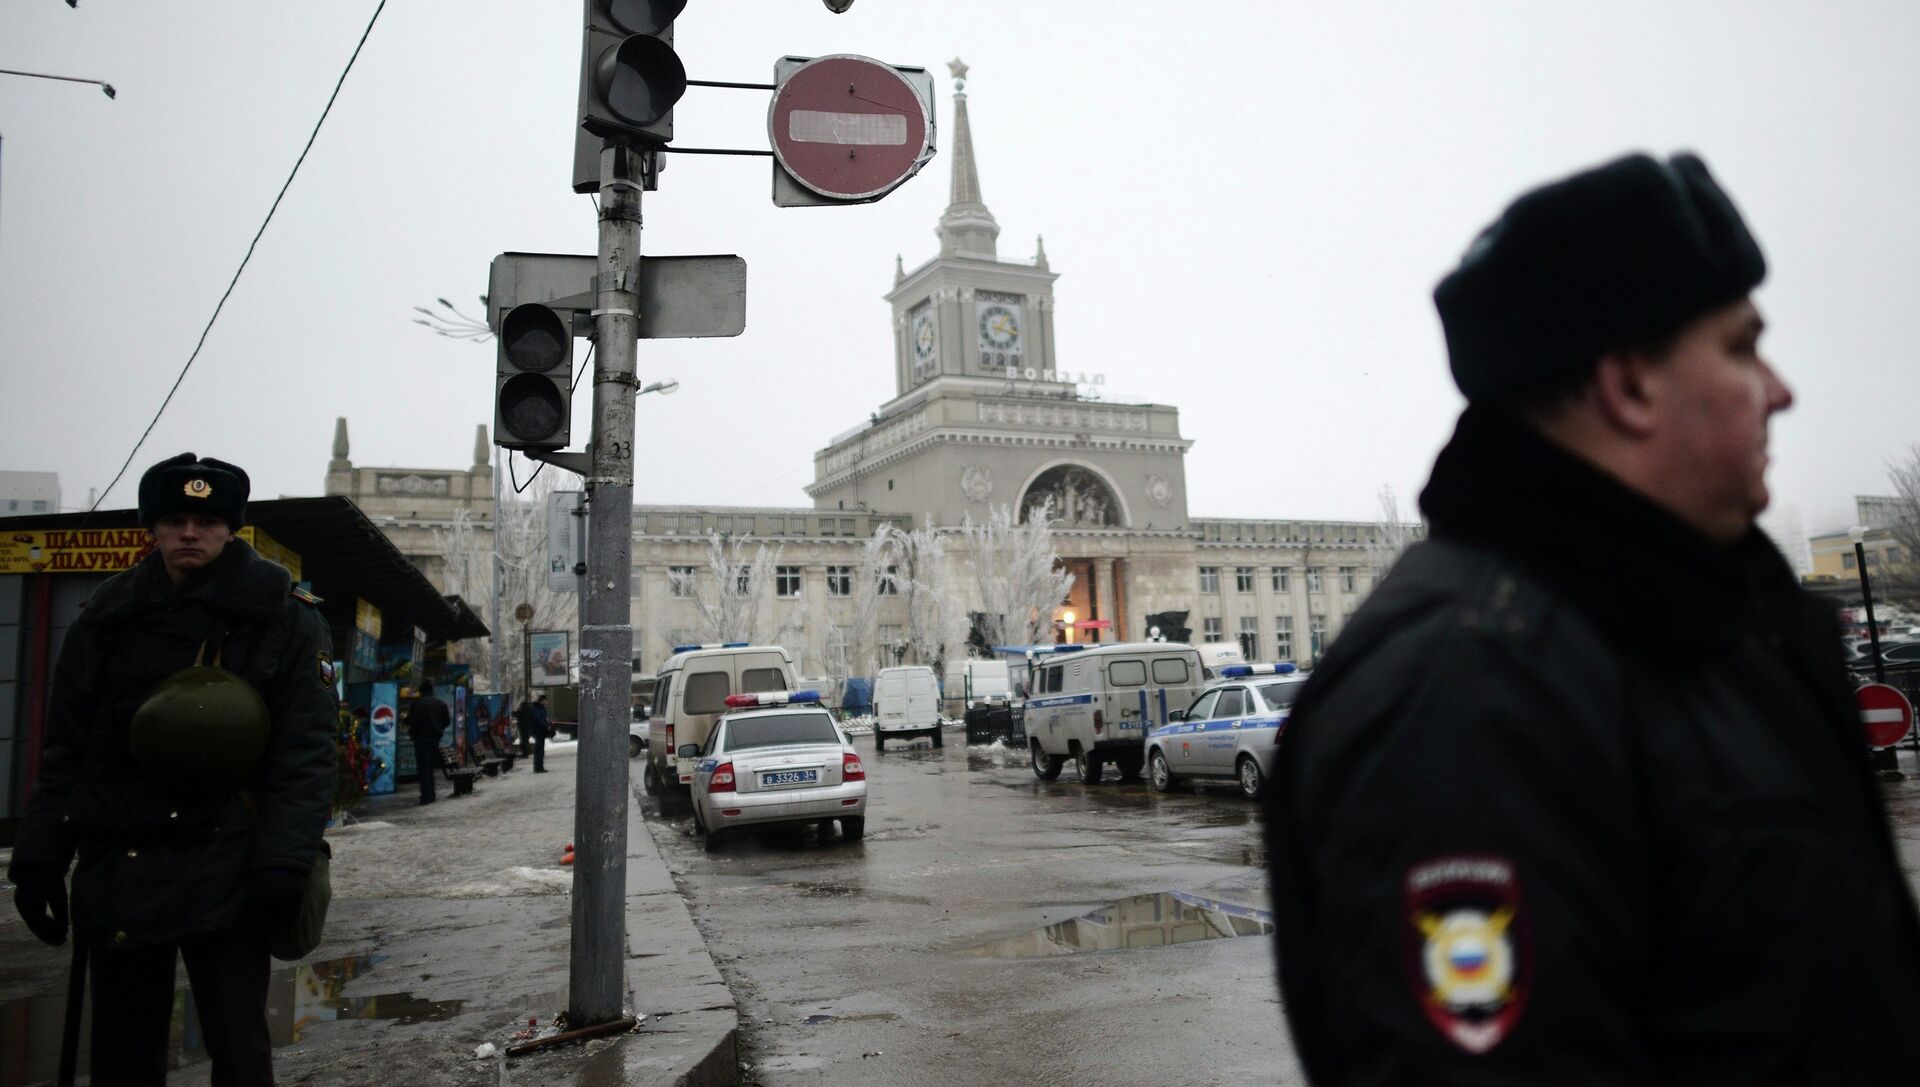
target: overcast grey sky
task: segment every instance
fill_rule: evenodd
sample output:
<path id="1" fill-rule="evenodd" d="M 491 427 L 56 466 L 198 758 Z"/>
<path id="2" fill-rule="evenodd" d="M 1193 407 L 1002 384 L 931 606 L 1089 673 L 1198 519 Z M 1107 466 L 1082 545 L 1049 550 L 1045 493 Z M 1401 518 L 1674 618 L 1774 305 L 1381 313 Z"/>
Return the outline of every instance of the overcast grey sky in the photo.
<path id="1" fill-rule="evenodd" d="M 779 56 L 858 52 L 938 73 L 941 156 L 881 204 L 831 209 L 774 209 L 765 159 L 677 156 L 645 206 L 648 253 L 740 253 L 749 264 L 748 332 L 736 340 L 643 342 L 642 379 L 679 378 L 678 395 L 640 399 L 640 502 L 806 505 L 814 451 L 892 394 L 889 290 L 896 252 L 910 269 L 933 255 L 950 165 L 951 57 L 963 57 L 984 197 L 1002 226 L 1001 257 L 1027 260 L 1042 233 L 1057 283 L 1061 365 L 1107 375 L 1109 392 L 1179 405 L 1195 515 L 1373 519 L 1383 484 L 1412 501 L 1459 408 L 1428 293 L 1477 230 L 1522 188 L 1630 149 L 1698 149 L 1750 219 L 1773 268 L 1757 297 L 1772 326 L 1764 344 L 1799 398 L 1774 429 L 1776 509 L 1797 510 L 1809 532 L 1847 523 L 1853 494 L 1885 492 L 1885 464 L 1920 438 L 1911 294 L 1919 280 L 1920 4 L 1610 2 L 1606 4 L 1017 0 L 861 0 L 839 17 L 814 0 L 691 0 L 676 42 L 693 78 L 764 82 Z M 132 505 L 139 468 L 183 448 L 242 462 L 261 496 L 318 494 L 336 415 L 349 416 L 357 464 L 448 467 L 468 461 L 475 424 L 491 421 L 492 347 L 438 339 L 412 323 L 412 307 L 443 295 L 473 312 L 493 255 L 506 250 L 592 253 L 593 207 L 568 189 L 580 46 L 576 0 L 392 0 L 200 359 L 109 505 Z M 376 0 L 293 3 L 12 0 L 0 9 L 0 67 L 106 79 L 120 92 L 0 75 L 0 469 L 60 471 L 68 504 L 109 480 L 188 355 L 374 9 Z M 764 148 L 766 93 L 693 88 L 676 112 L 680 144 Z M 576 398 L 576 436 L 588 432 L 586 386 Z"/>

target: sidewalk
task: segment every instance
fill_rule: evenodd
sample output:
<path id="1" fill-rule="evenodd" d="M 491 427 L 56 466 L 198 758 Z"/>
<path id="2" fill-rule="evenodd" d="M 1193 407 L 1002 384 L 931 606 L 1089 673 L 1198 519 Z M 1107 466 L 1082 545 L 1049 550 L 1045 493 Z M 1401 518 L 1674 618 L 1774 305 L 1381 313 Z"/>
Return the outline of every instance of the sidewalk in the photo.
<path id="1" fill-rule="evenodd" d="M 573 834 L 575 745 L 548 744 L 548 774 L 535 775 L 526 758 L 497 778 L 479 778 L 473 795 L 455 799 L 443 778 L 434 805 L 418 806 L 416 787 L 360 803 L 348 824 L 331 830 L 334 896 L 323 945 L 300 964 L 277 963 L 270 1005 L 278 1081 L 313 1085 L 646 1084 L 731 1084 L 737 1080 L 736 1007 L 642 819 L 637 795 L 628 805 L 626 1005 L 643 1019 L 632 1033 L 511 1059 L 502 1053 L 533 1017 L 544 1035 L 567 1004 L 572 868 L 559 863 Z M 0 1087 L 53 1081 L 69 949 L 39 946 L 16 916 L 7 893 L 0 943 Z M 210 1069 L 185 1010 L 185 973 L 180 974 L 175 1009 L 177 1069 L 170 1084 L 206 1085 Z M 481 1043 L 493 1043 L 495 1056 L 475 1059 Z"/>

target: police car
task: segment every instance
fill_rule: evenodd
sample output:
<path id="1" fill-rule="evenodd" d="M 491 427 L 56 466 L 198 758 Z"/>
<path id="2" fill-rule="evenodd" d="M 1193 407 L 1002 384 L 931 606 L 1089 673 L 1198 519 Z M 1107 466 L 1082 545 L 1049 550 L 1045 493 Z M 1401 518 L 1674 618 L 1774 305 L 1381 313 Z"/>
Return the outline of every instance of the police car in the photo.
<path id="1" fill-rule="evenodd" d="M 709 851 L 719 850 L 723 837 L 742 827 L 789 823 L 817 823 L 823 830 L 837 819 L 844 839 L 855 842 L 864 836 L 867 780 L 859 754 L 814 690 L 734 694 L 724 700 L 730 712 L 721 716 L 703 744 L 684 744 L 676 753 L 680 758 L 697 760 L 692 777 L 691 798 L 694 822 Z"/>
<path id="2" fill-rule="evenodd" d="M 1221 678 L 1205 690 L 1187 710 L 1169 714 L 1169 723 L 1151 730 L 1144 740 L 1149 777 L 1155 789 L 1164 792 L 1177 788 L 1184 778 L 1234 779 L 1247 799 L 1259 798 L 1272 772 L 1279 737 L 1305 677 L 1297 674 L 1293 663 L 1227 665 L 1220 669 Z"/>

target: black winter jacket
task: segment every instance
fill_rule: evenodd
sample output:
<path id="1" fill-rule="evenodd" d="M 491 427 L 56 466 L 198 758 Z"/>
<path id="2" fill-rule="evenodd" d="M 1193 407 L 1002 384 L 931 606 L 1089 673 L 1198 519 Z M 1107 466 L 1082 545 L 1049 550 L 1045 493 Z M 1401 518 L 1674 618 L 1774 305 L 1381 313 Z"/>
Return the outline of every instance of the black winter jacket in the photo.
<path id="1" fill-rule="evenodd" d="M 1433 538 L 1413 547 L 1347 625 L 1307 684 L 1281 743 L 1268 820 L 1281 992 L 1300 1057 L 1318 1085 L 1615 1084 L 1920 1084 L 1920 930 L 1871 775 L 1832 616 L 1798 588 L 1781 556 L 1758 531 L 1732 549 L 1718 548 L 1633 493 L 1519 426 L 1469 408 L 1421 499 Z"/>
<path id="2" fill-rule="evenodd" d="M 81 937 L 124 947 L 160 943 L 232 926 L 241 919 L 243 884 L 250 870 L 278 867 L 305 874 L 317 855 L 334 791 L 336 714 L 329 633 L 319 613 L 291 591 L 289 574 L 234 538 L 215 563 L 176 587 L 169 582 L 157 552 L 98 587 L 65 638 L 57 665 L 40 773 L 21 824 L 11 868 L 40 864 L 64 871 L 77 853 L 79 863 L 73 874 L 73 921 Z M 210 790 L 157 779 L 128 751 L 127 730 L 133 714 L 160 680 L 194 664 L 203 640 L 221 648 L 222 666 L 251 682 L 269 708 L 272 723 L 267 747 L 250 781 L 240 790 Z"/>

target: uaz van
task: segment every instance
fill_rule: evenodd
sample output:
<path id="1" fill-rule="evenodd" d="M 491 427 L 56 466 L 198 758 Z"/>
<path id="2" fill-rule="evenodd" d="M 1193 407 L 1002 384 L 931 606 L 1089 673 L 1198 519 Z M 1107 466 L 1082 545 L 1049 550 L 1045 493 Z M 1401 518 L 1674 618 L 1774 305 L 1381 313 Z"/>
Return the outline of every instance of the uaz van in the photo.
<path id="1" fill-rule="evenodd" d="M 1073 759 L 1084 783 L 1097 783 L 1107 763 L 1118 765 L 1125 780 L 1138 780 L 1144 764 L 1144 738 L 1151 729 L 1169 722 L 1172 711 L 1185 710 L 1204 686 L 1200 656 L 1189 644 L 1145 642 L 1086 647 L 1057 645 L 1050 656 L 1034 652 L 1023 721 L 1034 772 L 1041 780 L 1054 780 L 1068 758 Z"/>
<path id="2" fill-rule="evenodd" d="M 718 717 L 729 711 L 724 702 L 728 695 L 792 689 L 795 670 L 790 655 L 783 647 L 728 643 L 724 644 L 678 646 L 657 672 L 643 776 L 646 792 L 658 799 L 663 812 L 686 810 L 696 760 L 677 755 L 682 745 L 704 744 Z"/>

